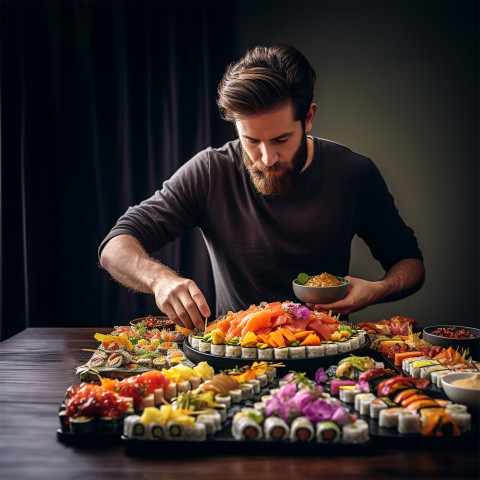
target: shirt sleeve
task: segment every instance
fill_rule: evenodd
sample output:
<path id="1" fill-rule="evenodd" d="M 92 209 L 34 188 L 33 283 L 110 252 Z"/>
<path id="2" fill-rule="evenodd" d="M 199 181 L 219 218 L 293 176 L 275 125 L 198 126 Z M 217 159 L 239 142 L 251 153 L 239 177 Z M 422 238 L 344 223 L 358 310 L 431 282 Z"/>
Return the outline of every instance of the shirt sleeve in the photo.
<path id="1" fill-rule="evenodd" d="M 360 221 L 357 233 L 368 245 L 374 258 L 378 260 L 386 271 L 399 261 L 408 258 L 415 258 L 423 261 L 423 256 L 412 228 L 407 225 L 401 217 L 393 199 L 381 174 L 374 163 L 370 161 L 370 172 L 363 198 Z"/>
<path id="2" fill-rule="evenodd" d="M 170 179 L 164 182 L 162 189 L 157 191 L 149 198 L 134 206 L 129 207 L 124 215 L 119 218 L 114 226 L 100 244 L 98 252 L 99 257 L 106 243 L 114 237 L 123 234 L 131 235 L 137 239 L 147 253 L 152 254 L 187 231 L 198 225 L 201 210 L 200 206 L 205 204 L 209 186 L 208 175 L 209 156 L 207 151 L 202 151 L 178 169 Z"/>

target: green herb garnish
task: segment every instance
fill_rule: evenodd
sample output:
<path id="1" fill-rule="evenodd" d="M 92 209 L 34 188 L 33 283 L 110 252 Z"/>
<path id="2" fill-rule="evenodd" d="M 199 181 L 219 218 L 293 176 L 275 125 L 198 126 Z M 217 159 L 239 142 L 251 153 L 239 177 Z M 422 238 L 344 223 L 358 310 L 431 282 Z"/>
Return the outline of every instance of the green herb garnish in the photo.
<path id="1" fill-rule="evenodd" d="M 309 280 L 309 275 L 305 273 L 300 273 L 297 278 L 297 282 L 303 285 Z"/>

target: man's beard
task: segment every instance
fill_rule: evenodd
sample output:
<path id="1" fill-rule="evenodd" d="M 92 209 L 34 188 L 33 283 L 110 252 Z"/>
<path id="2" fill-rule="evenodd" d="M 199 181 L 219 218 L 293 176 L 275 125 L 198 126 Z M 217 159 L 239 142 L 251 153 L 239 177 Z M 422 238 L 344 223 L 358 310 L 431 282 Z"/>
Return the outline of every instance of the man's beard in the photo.
<path id="1" fill-rule="evenodd" d="M 308 154 L 307 137 L 304 133 L 301 142 L 290 164 L 281 163 L 280 160 L 271 167 L 267 167 L 262 163 L 253 161 L 242 147 L 242 156 L 245 167 L 248 172 L 252 182 L 258 192 L 266 196 L 273 196 L 282 195 L 289 191 L 293 183 L 298 176 L 307 161 Z M 284 170 L 282 174 L 271 174 L 266 172 L 276 172 Z"/>

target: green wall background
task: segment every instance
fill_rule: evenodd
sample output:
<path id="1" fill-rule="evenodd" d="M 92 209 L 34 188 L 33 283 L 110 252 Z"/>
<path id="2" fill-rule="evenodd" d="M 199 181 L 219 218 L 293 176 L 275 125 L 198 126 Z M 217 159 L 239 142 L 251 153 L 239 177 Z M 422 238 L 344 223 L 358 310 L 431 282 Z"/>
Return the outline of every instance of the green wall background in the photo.
<path id="1" fill-rule="evenodd" d="M 370 307 L 351 316 L 354 321 L 375 321 L 395 315 L 414 316 L 422 326 L 438 324 L 479 325 L 479 203 L 478 38 L 478 2 L 356 2 L 290 1 L 238 2 L 236 18 L 238 35 L 236 49 L 239 57 L 248 47 L 281 43 L 293 44 L 309 58 L 318 75 L 315 100 L 319 106 L 312 134 L 341 143 L 372 158 L 383 174 L 405 221 L 414 228 L 425 257 L 427 280 L 421 291 L 405 300 Z M 353 243 L 351 274 L 373 280 L 384 273 L 360 239 Z"/>

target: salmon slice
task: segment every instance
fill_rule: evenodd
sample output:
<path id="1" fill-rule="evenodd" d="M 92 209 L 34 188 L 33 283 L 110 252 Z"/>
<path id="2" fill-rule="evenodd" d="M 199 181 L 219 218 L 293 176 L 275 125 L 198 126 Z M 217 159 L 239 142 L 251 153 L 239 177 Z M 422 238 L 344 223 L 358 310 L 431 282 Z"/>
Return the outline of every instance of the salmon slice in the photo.
<path id="1" fill-rule="evenodd" d="M 323 340 L 329 340 L 332 332 L 331 331 L 326 324 L 322 323 L 318 318 L 313 318 L 308 324 L 308 329 L 310 330 L 314 330 L 319 337 Z"/>
<path id="2" fill-rule="evenodd" d="M 251 332 L 255 333 L 259 330 L 264 329 L 270 327 L 271 319 L 271 311 L 267 309 L 261 310 L 252 314 L 246 323 L 242 330 L 241 335 L 243 339 L 247 332 Z"/>
<path id="3" fill-rule="evenodd" d="M 273 329 L 274 328 L 275 328 L 286 323 L 287 323 L 288 319 L 286 315 L 279 315 L 281 316 L 277 316 L 271 325 Z"/>

